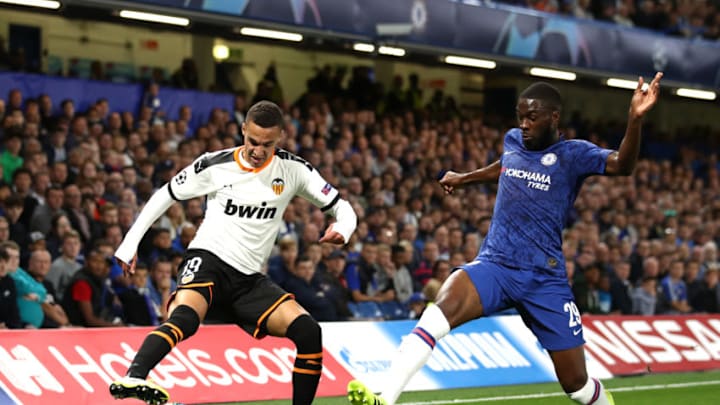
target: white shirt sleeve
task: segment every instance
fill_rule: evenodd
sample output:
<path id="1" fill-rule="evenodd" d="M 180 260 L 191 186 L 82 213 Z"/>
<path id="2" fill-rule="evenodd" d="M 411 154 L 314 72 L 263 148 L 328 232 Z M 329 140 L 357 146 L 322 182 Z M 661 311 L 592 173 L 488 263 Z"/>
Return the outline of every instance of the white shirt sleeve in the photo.
<path id="1" fill-rule="evenodd" d="M 176 174 L 168 183 L 168 189 L 171 197 L 176 200 L 180 201 L 206 195 L 219 189 L 212 177 L 212 170 L 209 166 L 208 160 L 211 155 L 206 153 L 197 158 L 193 163 Z"/>
<path id="2" fill-rule="evenodd" d="M 318 207 L 324 212 L 328 213 L 336 218 L 337 222 L 333 225 L 333 229 L 342 235 L 346 244 L 357 225 L 357 216 L 349 203 L 341 198 L 337 189 L 330 184 L 320 175 L 316 169 L 307 170 L 309 166 L 299 169 L 298 179 L 301 186 L 297 194 L 304 197 Z"/>
<path id="3" fill-rule="evenodd" d="M 156 220 L 165 213 L 170 206 L 176 201 L 185 200 L 211 193 L 219 188 L 213 180 L 212 171 L 207 159 L 213 155 L 204 153 L 190 165 L 175 175 L 172 179 L 153 194 L 128 232 L 115 253 L 116 257 L 126 263 L 130 263 L 143 236 Z"/>
<path id="4" fill-rule="evenodd" d="M 128 231 L 115 254 L 116 257 L 124 262 L 129 264 L 135 255 L 139 244 L 144 235 L 150 227 L 160 216 L 164 214 L 167 210 L 175 201 L 171 196 L 167 183 L 159 189 L 153 194 L 144 207 L 136 220 Z"/>

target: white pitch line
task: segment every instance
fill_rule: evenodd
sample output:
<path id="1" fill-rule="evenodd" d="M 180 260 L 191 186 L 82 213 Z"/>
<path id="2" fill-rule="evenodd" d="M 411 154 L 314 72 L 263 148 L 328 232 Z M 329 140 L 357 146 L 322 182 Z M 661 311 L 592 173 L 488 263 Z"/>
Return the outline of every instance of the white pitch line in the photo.
<path id="1" fill-rule="evenodd" d="M 418 402 L 403 402 L 399 405 L 433 405 L 456 404 L 500 401 L 524 399 L 544 398 L 566 396 L 566 394 L 557 392 L 555 393 L 544 393 L 520 395 L 502 396 L 479 398 L 463 399 L 426 401 Z M 693 382 L 684 383 L 662 384 L 639 386 L 623 387 L 611 388 L 610 392 L 619 392 L 642 391 L 690 387 L 712 385 L 720 385 L 720 380 L 715 380 L 711 381 Z"/>

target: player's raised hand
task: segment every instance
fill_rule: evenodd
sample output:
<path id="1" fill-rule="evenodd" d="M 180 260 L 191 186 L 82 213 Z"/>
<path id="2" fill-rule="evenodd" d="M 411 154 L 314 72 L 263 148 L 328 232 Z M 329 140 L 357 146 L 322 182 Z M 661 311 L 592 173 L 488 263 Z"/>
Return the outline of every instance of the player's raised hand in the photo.
<path id="1" fill-rule="evenodd" d="M 630 114 L 631 118 L 642 118 L 646 112 L 650 110 L 657 101 L 660 89 L 660 81 L 663 76 L 663 72 L 657 72 L 645 91 L 643 90 L 644 80 L 641 76 L 638 80 L 638 83 L 630 103 Z"/>
<path id="2" fill-rule="evenodd" d="M 344 237 L 338 232 L 333 230 L 334 224 L 331 224 L 327 229 L 325 233 L 319 240 L 320 243 L 329 243 L 339 245 L 343 245 L 345 242 Z"/>
<path id="3" fill-rule="evenodd" d="M 442 186 L 443 186 L 444 190 L 447 194 L 451 194 L 454 190 L 454 188 L 462 184 L 461 179 L 461 174 L 451 171 L 447 171 L 444 175 L 439 181 Z"/>
<path id="4" fill-rule="evenodd" d="M 137 260 L 137 255 L 134 255 L 130 262 L 131 263 L 126 263 L 122 260 L 121 259 L 116 257 L 117 261 L 120 265 L 123 271 L 123 274 L 126 276 L 134 274 Z"/>

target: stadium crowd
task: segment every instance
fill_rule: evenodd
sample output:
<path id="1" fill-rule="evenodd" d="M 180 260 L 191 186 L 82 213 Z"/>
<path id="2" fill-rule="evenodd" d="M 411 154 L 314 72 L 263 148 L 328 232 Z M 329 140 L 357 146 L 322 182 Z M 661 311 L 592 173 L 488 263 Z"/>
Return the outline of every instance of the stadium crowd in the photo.
<path id="1" fill-rule="evenodd" d="M 139 263 L 135 275 L 125 276 L 112 254 L 150 194 L 203 153 L 240 145 L 239 126 L 251 101 L 243 94 L 236 95 L 233 112 L 215 108 L 206 124 L 189 129 L 191 110 L 181 111 L 177 120 L 169 120 L 152 100 L 163 95 L 157 86 L 150 86 L 139 112 L 112 110 L 113 100 L 101 98 L 85 111 L 75 111 L 73 100 L 53 100 L 47 95 L 28 96 L 13 88 L 0 103 L 0 322 L 2 328 L 88 326 L 155 325 L 165 320 L 181 257 L 203 218 L 203 200 L 198 198 L 174 204 L 145 237 L 138 252 Z M 478 184 L 445 196 L 437 181 L 445 170 L 467 171 L 497 160 L 501 156 L 503 134 L 514 125 L 512 117 L 465 116 L 450 98 L 437 91 L 425 105 L 416 74 L 410 76 L 407 87 L 400 76 L 386 93 L 371 82 L 364 67 L 355 67 L 347 86 L 342 85 L 342 73 L 322 68 L 308 83 L 308 91 L 294 103 L 285 103 L 278 86 L 264 96 L 284 105 L 286 116 L 284 148 L 309 161 L 353 206 L 359 217 L 357 230 L 343 250 L 316 242 L 330 223 L 320 210 L 298 198 L 286 210 L 275 252 L 265 266 L 268 276 L 296 297 L 319 321 L 417 317 L 455 266 L 473 260 L 491 224 L 496 186 Z M 719 312 L 720 174 L 716 141 L 696 139 L 679 147 L 648 125 L 641 162 L 632 177 L 589 178 L 567 220 L 563 246 L 569 276 L 580 312 L 594 314 L 678 314 L 694 312 Z M 590 123 L 573 114 L 561 130 L 567 139 L 582 137 L 614 149 L 623 123 Z"/>
<path id="2" fill-rule="evenodd" d="M 720 3 L 716 0 L 501 0 L 497 2 L 532 8 L 537 11 L 562 14 L 582 19 L 590 19 L 618 24 L 624 26 L 650 29 L 662 32 L 668 35 L 687 38 L 702 38 L 710 40 L 720 40 Z"/>

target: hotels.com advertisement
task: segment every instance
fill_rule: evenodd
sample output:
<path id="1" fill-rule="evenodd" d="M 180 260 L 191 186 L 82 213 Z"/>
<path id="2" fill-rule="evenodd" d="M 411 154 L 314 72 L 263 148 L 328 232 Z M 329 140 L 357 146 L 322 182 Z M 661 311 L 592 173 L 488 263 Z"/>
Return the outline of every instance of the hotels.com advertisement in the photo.
<path id="1" fill-rule="evenodd" d="M 16 403 L 29 404 L 118 404 L 107 391 L 110 382 L 123 375 L 145 335 L 152 328 L 105 328 L 101 329 L 80 329 L 17 331 L 0 331 L 0 404 Z M 197 403 L 290 398 L 292 372 L 295 353 L 294 345 L 289 339 L 267 338 L 255 340 L 236 326 L 202 326 L 200 331 L 186 342 L 182 342 L 150 373 L 150 378 L 169 390 L 172 401 L 183 403 Z M 342 395 L 351 376 L 331 356 L 324 353 L 324 368 L 318 393 L 322 396 Z M 123 404 L 141 404 L 141 401 L 127 400 Z"/>
<path id="2" fill-rule="evenodd" d="M 124 373 L 149 328 L 108 328 L 104 329 L 85 329 L 0 331 L 0 404 L 119 404 L 108 393 L 108 384 Z M 150 377 L 169 390 L 173 402 L 190 404 L 291 398 L 291 382 L 295 348 L 289 339 L 266 338 L 258 341 L 250 337 L 236 326 L 202 326 L 195 336 L 179 345 L 151 373 Z M 590 316 L 582 318 L 589 372 L 600 378 L 639 373 L 720 369 L 720 315 L 643 317 Z M 517 315 L 477 319 L 455 330 L 439 343 L 430 361 L 409 384 L 408 390 L 421 390 L 555 381 L 548 356 Z M 324 350 L 324 367 L 318 396 L 344 396 L 347 382 L 353 378 L 363 379 L 372 387 L 381 385 L 396 346 L 413 328 L 415 321 L 351 322 L 323 324 Z M 126 400 L 123 404 L 141 404 L 141 401 Z"/>

